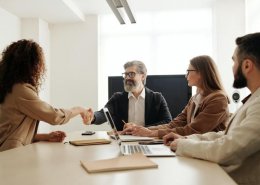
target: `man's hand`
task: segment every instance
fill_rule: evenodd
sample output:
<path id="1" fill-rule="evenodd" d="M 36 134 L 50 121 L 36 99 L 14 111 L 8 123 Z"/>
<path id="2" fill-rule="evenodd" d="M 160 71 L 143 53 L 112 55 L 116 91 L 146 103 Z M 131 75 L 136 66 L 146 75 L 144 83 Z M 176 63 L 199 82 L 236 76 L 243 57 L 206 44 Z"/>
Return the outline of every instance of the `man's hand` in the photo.
<path id="1" fill-rule="evenodd" d="M 137 126 L 136 125 L 135 123 L 131 122 L 127 123 L 123 120 L 122 120 L 124 124 L 123 130 L 119 132 L 121 133 L 119 134 L 126 135 L 131 135 L 131 134 L 133 127 Z"/>
<path id="2" fill-rule="evenodd" d="M 123 129 L 135 127 L 133 126 L 138 126 L 136 124 L 132 122 L 126 123 L 124 121 L 124 125 Z"/>
<path id="3" fill-rule="evenodd" d="M 122 133 L 123 134 L 133 135 L 137 136 L 141 136 L 156 137 L 158 136 L 158 131 L 156 130 L 151 130 L 142 126 L 133 126 L 129 127 L 123 130 Z"/>
<path id="4" fill-rule="evenodd" d="M 81 118 L 82 116 L 83 123 L 87 125 L 88 124 L 90 124 L 94 117 L 94 113 L 92 109 L 90 108 L 88 109 L 84 112 L 81 113 Z"/>
<path id="5" fill-rule="evenodd" d="M 178 139 L 174 140 L 173 142 L 171 142 L 170 146 L 171 150 L 175 152 L 177 150 L 177 146 L 178 142 L 180 139 Z"/>
<path id="6" fill-rule="evenodd" d="M 163 139 L 165 145 L 170 146 L 172 142 L 176 140 L 177 139 L 185 139 L 185 137 L 172 132 L 173 133 L 170 133 L 164 136 Z"/>

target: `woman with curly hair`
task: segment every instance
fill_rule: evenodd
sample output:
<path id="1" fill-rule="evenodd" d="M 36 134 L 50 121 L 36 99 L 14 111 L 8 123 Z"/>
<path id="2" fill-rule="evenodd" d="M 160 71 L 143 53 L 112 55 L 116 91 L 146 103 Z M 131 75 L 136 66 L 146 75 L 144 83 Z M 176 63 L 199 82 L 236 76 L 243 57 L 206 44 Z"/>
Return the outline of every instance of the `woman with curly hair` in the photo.
<path id="1" fill-rule="evenodd" d="M 20 40 L 9 45 L 3 52 L 0 64 L 0 151 L 2 151 L 26 145 L 36 141 L 41 141 L 62 142 L 67 134 L 61 131 L 52 132 L 47 134 L 41 134 L 37 133 L 37 128 L 40 120 L 53 125 L 58 125 L 67 123 L 72 118 L 80 114 L 86 125 L 93 114 L 92 110 L 77 106 L 69 109 L 61 109 L 55 108 L 40 99 L 38 95 L 39 91 L 45 72 L 44 58 L 42 49 L 36 42 L 29 40 Z"/>

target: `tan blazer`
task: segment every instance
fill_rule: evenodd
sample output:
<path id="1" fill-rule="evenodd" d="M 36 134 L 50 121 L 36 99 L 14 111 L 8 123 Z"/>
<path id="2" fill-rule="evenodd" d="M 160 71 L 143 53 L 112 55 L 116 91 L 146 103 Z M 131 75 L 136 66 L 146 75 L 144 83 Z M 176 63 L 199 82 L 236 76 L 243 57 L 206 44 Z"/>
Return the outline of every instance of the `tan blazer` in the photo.
<path id="1" fill-rule="evenodd" d="M 194 96 L 190 99 L 187 105 L 181 113 L 169 123 L 152 127 L 147 127 L 153 130 L 158 128 L 158 134 L 160 138 L 170 132 L 174 132 L 178 134 L 186 136 L 187 135 L 196 134 L 200 134 L 212 131 L 220 131 L 225 129 L 226 121 L 227 123 L 229 115 L 228 104 L 228 99 L 225 94 L 221 91 L 215 91 L 202 96 L 202 98 L 195 113 L 194 112 L 195 109 Z M 192 119 L 193 114 L 194 114 L 194 118 Z"/>
<path id="2" fill-rule="evenodd" d="M 29 84 L 15 84 L 12 89 L 12 92 L 7 95 L 4 101 L 0 106 L 0 151 L 2 151 L 13 148 L 26 145 L 32 143 L 35 134 L 37 130 L 38 121 L 43 121 L 55 125 L 63 124 L 69 121 L 71 117 L 71 111 L 63 109 L 57 109 L 53 107 L 44 101 L 40 100 L 34 87 Z"/>
<path id="3" fill-rule="evenodd" d="M 202 159 L 218 163 L 222 166 L 237 183 L 243 185 L 260 185 L 260 112 L 260 87 L 258 89 L 247 101 L 231 118 L 231 123 L 227 132 L 222 132 L 214 133 L 212 132 L 201 135 L 192 135 L 187 137 L 189 139 L 179 140 L 176 153 L 177 155 L 186 156 Z"/>

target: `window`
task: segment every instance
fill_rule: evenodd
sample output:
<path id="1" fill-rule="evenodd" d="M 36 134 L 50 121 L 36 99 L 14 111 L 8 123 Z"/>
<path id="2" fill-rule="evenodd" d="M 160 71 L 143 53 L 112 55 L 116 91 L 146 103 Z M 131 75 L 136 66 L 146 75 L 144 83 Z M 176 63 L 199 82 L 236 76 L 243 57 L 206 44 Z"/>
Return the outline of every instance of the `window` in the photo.
<path id="1" fill-rule="evenodd" d="M 99 67 L 102 74 L 100 77 L 102 89 L 107 88 L 107 76 L 118 76 L 124 71 L 123 66 L 124 63 L 131 60 L 141 60 L 146 64 L 148 71 L 148 75 L 179 74 L 185 74 L 190 59 L 198 55 L 205 54 L 212 55 L 212 12 L 210 8 L 205 9 L 187 10 L 182 10 L 171 12 L 156 13 L 151 14 L 147 13 L 139 14 L 135 15 L 137 22 L 136 24 L 132 24 L 120 25 L 114 15 L 104 15 L 100 17 L 100 63 Z M 107 93 L 102 93 L 102 97 L 99 105 L 103 107 L 107 99 Z"/>

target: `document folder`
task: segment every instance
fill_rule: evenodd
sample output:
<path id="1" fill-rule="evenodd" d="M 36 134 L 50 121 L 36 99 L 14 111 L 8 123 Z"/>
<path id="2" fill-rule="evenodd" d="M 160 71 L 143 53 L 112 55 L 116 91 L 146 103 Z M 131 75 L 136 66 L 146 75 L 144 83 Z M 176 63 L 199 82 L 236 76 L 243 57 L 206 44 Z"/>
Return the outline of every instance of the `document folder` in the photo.
<path id="1" fill-rule="evenodd" d="M 79 140 L 69 141 L 69 143 L 76 146 L 80 146 L 93 145 L 107 144 L 111 143 L 111 141 L 107 139 L 89 139 L 87 140 Z"/>
<path id="2" fill-rule="evenodd" d="M 103 172 L 115 171 L 126 170 L 140 169 L 151 168 L 158 168 L 158 165 L 151 160 L 147 157 L 140 153 L 137 153 L 132 155 L 126 156 L 120 156 L 115 158 L 102 160 L 88 161 L 80 161 L 85 170 L 90 173 Z"/>

